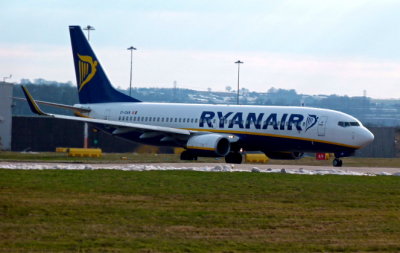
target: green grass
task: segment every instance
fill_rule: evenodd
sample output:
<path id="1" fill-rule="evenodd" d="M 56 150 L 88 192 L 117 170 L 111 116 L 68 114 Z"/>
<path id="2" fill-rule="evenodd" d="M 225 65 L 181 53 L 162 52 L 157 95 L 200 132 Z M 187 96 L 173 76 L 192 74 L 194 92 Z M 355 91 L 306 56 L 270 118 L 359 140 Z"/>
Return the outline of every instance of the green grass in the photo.
<path id="1" fill-rule="evenodd" d="M 160 171 L 132 172 L 101 170 L 89 171 L 40 171 L 0 170 L 0 252 L 13 252 L 47 251 L 56 252 L 91 252 L 96 251 L 129 252 L 133 251 L 146 252 L 340 252 L 400 252 L 400 177 L 315 176 L 253 173 L 213 173 L 182 171 Z"/>

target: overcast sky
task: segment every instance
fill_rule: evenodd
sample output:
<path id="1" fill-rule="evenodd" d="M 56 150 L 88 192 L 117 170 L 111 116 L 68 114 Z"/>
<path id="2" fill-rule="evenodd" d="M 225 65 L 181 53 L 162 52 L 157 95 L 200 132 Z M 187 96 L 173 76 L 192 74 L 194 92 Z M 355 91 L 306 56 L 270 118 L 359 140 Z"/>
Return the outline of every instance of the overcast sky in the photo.
<path id="1" fill-rule="evenodd" d="M 21 78 L 41 78 L 63 82 L 75 80 L 68 25 L 94 26 L 96 30 L 91 33 L 91 44 L 114 86 L 126 88 L 129 84 L 130 53 L 125 49 L 131 45 L 137 48 L 133 58 L 133 85 L 141 87 L 172 87 L 175 80 L 180 88 L 224 90 L 226 86 L 237 87 L 237 65 L 233 63 L 239 59 L 245 63 L 241 66 L 240 85 L 250 90 L 263 92 L 271 88 L 295 89 L 301 94 L 333 94 L 355 96 L 362 96 L 365 89 L 372 98 L 400 98 L 400 0 L 245 0 L 241 1 L 227 0 L 140 0 L 112 1 L 70 0 L 66 1 L 42 0 L 26 0 L 16 1 L 0 1 L 0 77 L 13 74 L 11 81 L 19 82 Z"/>

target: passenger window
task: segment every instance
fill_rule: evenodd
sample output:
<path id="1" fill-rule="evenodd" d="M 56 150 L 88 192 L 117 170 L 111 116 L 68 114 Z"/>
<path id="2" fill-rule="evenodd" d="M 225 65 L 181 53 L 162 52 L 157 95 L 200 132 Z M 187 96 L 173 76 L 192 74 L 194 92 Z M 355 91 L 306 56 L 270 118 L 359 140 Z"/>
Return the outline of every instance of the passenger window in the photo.
<path id="1" fill-rule="evenodd" d="M 180 117 L 179 119 L 179 123 L 180 123 L 182 119 Z"/>
<path id="2" fill-rule="evenodd" d="M 177 118 L 175 118 L 175 122 L 177 122 Z"/>
<path id="3" fill-rule="evenodd" d="M 183 118 L 183 123 L 185 123 L 185 118 Z"/>
<path id="4" fill-rule="evenodd" d="M 195 122 L 196 123 L 198 123 L 198 119 L 196 117 Z"/>
<path id="5" fill-rule="evenodd" d="M 162 122 L 164 122 L 164 118 L 162 116 L 161 121 Z"/>

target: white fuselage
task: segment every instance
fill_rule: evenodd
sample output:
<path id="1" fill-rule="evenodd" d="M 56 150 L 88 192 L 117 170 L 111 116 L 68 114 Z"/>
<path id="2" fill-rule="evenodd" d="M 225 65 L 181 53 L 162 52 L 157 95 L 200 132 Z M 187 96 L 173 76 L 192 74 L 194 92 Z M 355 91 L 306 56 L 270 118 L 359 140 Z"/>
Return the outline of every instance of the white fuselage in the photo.
<path id="1" fill-rule="evenodd" d="M 88 116 L 92 118 L 134 123 L 191 130 L 231 134 L 239 136 L 247 150 L 271 150 L 275 148 L 281 151 L 286 151 L 334 152 L 344 150 L 356 150 L 370 143 L 374 138 L 371 132 L 367 129 L 355 118 L 347 114 L 332 110 L 305 107 L 273 106 L 212 105 L 206 104 L 141 103 L 105 103 L 78 105 L 76 106 L 92 109 Z M 130 140 L 144 142 L 134 136 Z"/>

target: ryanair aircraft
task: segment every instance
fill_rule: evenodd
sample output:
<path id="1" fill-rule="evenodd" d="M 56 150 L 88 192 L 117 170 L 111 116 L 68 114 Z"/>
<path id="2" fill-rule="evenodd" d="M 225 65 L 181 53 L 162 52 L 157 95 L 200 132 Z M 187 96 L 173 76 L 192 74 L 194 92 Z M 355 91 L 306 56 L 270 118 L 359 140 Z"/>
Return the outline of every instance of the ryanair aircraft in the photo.
<path id="1" fill-rule="evenodd" d="M 69 106 L 34 100 L 26 88 L 22 87 L 31 109 L 34 113 L 45 116 L 69 120 L 91 123 L 100 130 L 131 141 L 152 145 L 182 147 L 186 150 L 181 155 L 181 160 L 195 160 L 199 157 L 225 157 L 226 163 L 242 163 L 242 151 L 262 151 L 271 159 L 300 159 L 305 152 L 326 152 L 335 154 L 333 166 L 341 166 L 342 162 L 339 158 L 353 155 L 356 150 L 372 142 L 374 138 L 373 134 L 360 123 L 356 118 L 341 112 L 331 110 L 305 107 L 279 106 L 210 105 L 204 104 L 147 103 L 126 95 L 113 88 L 97 58 L 79 26 L 70 26 L 70 32 L 80 104 Z M 61 107 L 73 110 L 76 116 L 68 116 L 44 113 L 39 107 L 37 103 Z"/>

